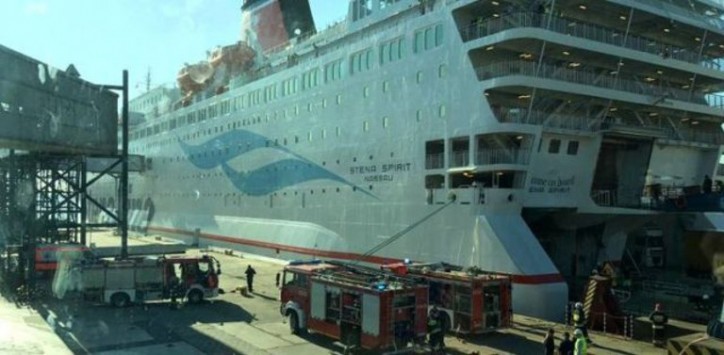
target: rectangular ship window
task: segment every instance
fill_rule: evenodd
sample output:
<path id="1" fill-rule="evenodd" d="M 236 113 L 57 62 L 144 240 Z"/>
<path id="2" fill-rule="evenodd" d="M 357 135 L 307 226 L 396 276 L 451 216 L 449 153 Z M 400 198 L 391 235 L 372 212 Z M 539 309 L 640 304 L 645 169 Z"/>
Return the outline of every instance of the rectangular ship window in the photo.
<path id="1" fill-rule="evenodd" d="M 561 142 L 559 139 L 551 139 L 550 143 L 549 141 L 548 153 L 555 154 L 559 153 Z"/>
<path id="2" fill-rule="evenodd" d="M 569 155 L 576 155 L 578 151 L 579 146 L 579 142 L 577 141 L 570 141 L 568 142 L 567 153 Z"/>

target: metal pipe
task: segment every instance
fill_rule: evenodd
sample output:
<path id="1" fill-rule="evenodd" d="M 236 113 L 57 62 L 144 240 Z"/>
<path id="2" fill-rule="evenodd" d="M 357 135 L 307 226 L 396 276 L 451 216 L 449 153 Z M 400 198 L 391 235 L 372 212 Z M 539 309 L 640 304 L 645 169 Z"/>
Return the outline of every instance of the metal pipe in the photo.
<path id="1" fill-rule="evenodd" d="M 708 34 L 708 30 L 705 30 L 702 36 L 701 41 L 701 45 L 699 48 L 697 58 L 697 63 L 701 63 L 701 59 L 706 43 Z M 694 89 L 696 82 L 697 77 L 697 73 L 694 73 L 689 84 L 690 85 L 689 90 L 689 101 L 691 101 L 693 97 Z"/>
<path id="2" fill-rule="evenodd" d="M 121 225 L 121 258 L 125 260 L 128 256 L 128 147 L 129 143 L 128 139 L 129 131 L 129 83 L 128 70 L 123 70 L 123 95 L 122 118 L 122 151 L 121 192 L 119 197 L 121 201 L 121 211 L 120 215 Z"/>
<path id="3" fill-rule="evenodd" d="M 82 191 L 80 202 L 80 216 L 81 220 L 80 223 L 81 227 L 80 234 L 80 242 L 82 245 L 86 245 L 86 239 L 87 219 L 88 221 L 87 214 L 87 161 L 86 157 L 81 157 L 81 166 L 80 183 Z"/>

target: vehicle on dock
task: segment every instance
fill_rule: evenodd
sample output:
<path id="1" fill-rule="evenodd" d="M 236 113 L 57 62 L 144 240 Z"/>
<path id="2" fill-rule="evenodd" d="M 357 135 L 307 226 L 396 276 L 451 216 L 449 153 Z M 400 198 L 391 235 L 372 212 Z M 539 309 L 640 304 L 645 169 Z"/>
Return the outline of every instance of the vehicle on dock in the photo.
<path id="1" fill-rule="evenodd" d="M 138 303 L 146 301 L 170 299 L 183 299 L 192 304 L 200 303 L 204 299 L 217 297 L 219 293 L 219 276 L 221 272 L 220 264 L 216 259 L 207 255 L 202 256 L 147 257 L 122 260 L 101 260 L 93 264 L 83 265 L 80 269 L 81 292 L 86 299 L 98 301 L 118 307 L 124 307 L 132 303 Z"/>
<path id="2" fill-rule="evenodd" d="M 284 268 L 281 292 L 281 314 L 288 318 L 291 332 L 296 334 L 308 330 L 342 341 L 348 349 L 365 349 L 372 350 L 399 349 L 411 343 L 418 343 L 425 338 L 428 307 L 428 286 L 411 278 L 396 276 L 380 270 L 349 264 L 315 260 L 306 262 L 291 262 Z"/>
<path id="3" fill-rule="evenodd" d="M 35 271 L 40 276 L 53 275 L 58 268 L 60 263 L 64 261 L 75 262 L 94 260 L 95 256 L 91 249 L 83 244 L 73 243 L 58 243 L 54 244 L 40 244 L 35 247 Z"/>
<path id="4" fill-rule="evenodd" d="M 510 327 L 512 320 L 512 281 L 509 275 L 485 272 L 476 268 L 465 269 L 462 267 L 445 263 L 421 263 L 408 261 L 384 265 L 382 268 L 390 271 L 397 275 L 407 275 L 424 280 L 429 286 L 429 307 L 437 306 L 442 313 L 442 326 L 445 331 L 453 331 L 459 334 L 478 334 Z"/>

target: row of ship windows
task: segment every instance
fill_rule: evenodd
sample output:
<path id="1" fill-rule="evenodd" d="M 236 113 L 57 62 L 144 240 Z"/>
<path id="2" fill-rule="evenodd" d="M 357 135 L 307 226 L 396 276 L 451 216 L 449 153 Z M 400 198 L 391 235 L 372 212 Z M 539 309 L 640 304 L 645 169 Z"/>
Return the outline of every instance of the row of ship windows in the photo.
<path id="1" fill-rule="evenodd" d="M 296 103 L 289 113 L 285 110 L 266 113 L 264 120 L 259 116 L 228 123 L 225 129 L 230 130 L 246 126 L 258 124 L 279 118 L 284 118 L 291 114 L 300 115 L 300 107 Z M 192 121 L 186 122 L 183 116 L 176 120 L 172 120 L 143 129 L 132 132 L 131 138 L 134 140 L 151 136 L 184 126 L 184 124 L 193 124 L 197 122 L 189 118 Z M 208 128 L 183 137 L 184 140 L 192 139 L 212 133 L 212 128 Z M 309 102 L 307 105 L 307 112 L 313 112 L 316 106 L 320 106 L 323 108 L 328 108 L 327 99 L 323 99 L 320 103 L 315 103 Z M 166 145 L 176 140 L 172 138 L 167 139 L 154 142 L 149 142 L 145 144 L 145 148 Z M 440 64 L 437 71 L 438 76 L 441 80 L 447 76 L 447 64 Z M 390 81 L 382 81 L 382 93 L 389 93 L 391 89 Z M 418 71 L 415 76 L 417 84 L 421 84 L 424 80 L 424 72 Z M 446 113 L 446 106 L 443 104 L 437 108 L 439 117 L 445 117 Z M 362 93 L 363 98 L 369 98 L 371 90 L 369 86 L 364 86 Z M 227 112 L 228 106 L 223 103 L 219 107 L 227 117 L 230 113 Z M 335 100 L 338 106 L 342 104 L 342 95 L 337 93 Z M 213 133 L 224 132 L 224 126 L 213 127 Z M 205 110 L 199 110 L 199 118 L 206 120 L 207 115 Z M 422 110 L 417 110 L 416 117 L 417 122 L 422 121 Z M 208 114 L 214 115 L 217 113 L 216 106 L 209 108 Z M 389 118 L 383 118 L 383 128 L 389 126 Z M 369 123 L 365 121 L 362 126 L 365 132 L 369 130 Z M 138 148 L 135 152 L 140 152 Z"/>
<path id="2" fill-rule="evenodd" d="M 208 198 L 224 198 L 225 204 L 230 197 L 234 205 L 241 203 L 240 198 L 249 195 L 241 193 L 222 193 L 218 192 L 214 193 L 179 192 L 162 192 L 151 196 L 147 196 L 146 198 L 156 197 L 189 198 L 195 199 L 203 197 Z M 366 189 L 370 191 L 374 191 L 374 185 L 368 185 L 367 187 L 357 186 L 348 187 L 324 188 L 315 189 L 274 192 L 267 196 L 281 197 L 305 195 L 308 191 L 309 195 L 332 193 L 342 193 L 346 191 L 355 192 L 359 190 Z M 113 198 L 101 198 L 99 203 L 109 209 L 115 210 L 117 207 Z M 143 209 L 144 207 L 141 199 L 129 199 L 129 209 Z M 100 210 L 94 207 L 90 207 L 95 209 Z"/>
<path id="3" fill-rule="evenodd" d="M 166 163 L 181 162 L 190 159 L 209 157 L 227 155 L 231 152 L 228 147 L 222 150 L 212 150 L 190 155 L 188 158 L 183 156 L 170 157 L 166 158 L 161 158 L 161 163 Z M 180 179 L 199 179 L 217 177 L 223 177 L 222 173 L 218 172 L 214 173 L 200 173 L 180 176 Z M 356 163 L 359 159 L 354 156 L 351 160 L 352 163 Z M 374 156 L 369 154 L 368 158 L 370 161 L 374 161 Z M 339 165 L 343 162 L 339 159 L 337 159 L 335 164 Z M 322 161 L 322 166 L 326 166 L 328 161 Z M 394 158 L 394 152 L 390 152 L 390 158 Z M 149 158 L 149 169 L 152 162 L 151 158 Z M 237 150 L 241 150 L 242 146 L 240 143 Z M 279 168 L 273 168 L 273 171 L 279 171 Z M 294 166 L 294 171 L 300 167 L 298 166 Z M 282 171 L 288 170 L 285 167 Z M 311 167 L 311 163 L 306 164 Z"/>
<path id="4" fill-rule="evenodd" d="M 558 154 L 561 149 L 562 141 L 559 139 L 550 139 L 548 146 L 548 154 Z M 574 140 L 570 140 L 568 143 L 566 153 L 569 155 L 577 155 L 579 147 L 579 141 Z M 543 139 L 539 143 L 538 151 L 540 152 L 542 147 Z"/>
<path id="5" fill-rule="evenodd" d="M 308 192 L 311 196 L 317 193 L 325 194 L 328 192 L 332 192 L 341 193 L 348 190 L 349 191 L 355 192 L 359 190 L 366 189 L 370 191 L 374 190 L 374 185 L 369 185 L 366 187 L 358 187 L 356 186 L 340 188 L 342 187 L 330 188 L 325 188 L 305 190 L 296 190 L 292 192 L 291 191 L 275 192 L 268 194 L 270 196 L 295 196 L 302 195 Z M 209 197 L 213 197 L 217 198 L 221 197 L 228 198 L 236 198 L 250 195 L 246 194 L 240 193 L 201 193 L 197 194 L 194 192 L 163 192 L 156 195 L 163 197 L 181 197 L 186 198 Z"/>
<path id="6" fill-rule="evenodd" d="M 238 96 L 232 99 L 228 99 L 210 104 L 206 107 L 174 117 L 166 122 L 142 129 L 133 133 L 136 138 L 140 138 L 172 129 L 184 124 L 189 124 L 220 116 L 274 101 L 280 97 L 297 94 L 300 82 L 302 91 L 318 87 L 322 82 L 329 83 L 339 80 L 343 77 L 343 59 L 337 59 L 323 66 L 323 72 L 318 68 L 313 68 L 302 73 L 301 77 L 294 77 L 283 80 L 280 85 L 274 83 Z M 440 46 L 443 42 L 443 27 L 440 23 L 418 30 L 414 32 L 413 53 L 420 53 Z M 405 40 L 403 36 L 379 44 L 379 61 L 380 65 L 400 60 L 404 57 Z M 373 69 L 373 51 L 371 47 L 354 53 L 350 57 L 349 73 L 351 75 Z M 419 84 L 423 78 L 420 71 L 417 80 Z M 441 67 L 440 72 L 446 71 Z"/>
<path id="7" fill-rule="evenodd" d="M 219 106 L 211 106 L 204 110 L 192 113 L 143 129 L 137 130 L 131 133 L 131 138 L 135 140 L 155 135 L 178 128 L 217 117 L 226 116 L 231 115 L 229 101 L 221 102 Z M 275 120 L 280 117 L 284 118 L 291 114 L 300 115 L 300 107 L 296 103 L 289 113 L 285 110 L 266 113 L 264 120 L 259 116 L 254 117 L 227 124 L 227 130 L 261 123 L 265 121 Z M 307 112 L 313 112 L 316 106 L 320 106 L 323 108 L 328 108 L 328 100 L 324 99 L 319 103 L 307 103 L 306 108 Z M 441 79 L 447 76 L 447 64 L 440 64 L 437 71 L 438 77 Z M 386 80 L 382 82 L 381 91 L 386 94 L 391 92 L 391 82 Z M 418 71 L 415 77 L 416 83 L 421 84 L 424 80 L 424 72 Z M 371 90 L 369 86 L 364 86 L 362 93 L 363 98 L 369 98 Z M 336 94 L 335 101 L 337 105 L 342 105 L 342 94 Z M 441 118 L 445 113 L 445 107 L 443 105 L 439 107 Z M 223 132 L 223 128 L 214 130 L 214 133 Z M 419 112 L 417 121 L 420 121 Z"/>
<path id="8" fill-rule="evenodd" d="M 247 126 L 261 123 L 262 119 L 259 117 L 247 120 L 241 120 L 229 123 L 225 126 L 221 125 L 199 130 L 179 137 L 181 141 L 187 141 L 207 136 L 215 135 Z M 148 148 L 168 146 L 176 143 L 179 139 L 171 137 L 153 142 L 147 142 L 141 146 L 135 145 L 131 147 L 131 153 L 142 153 Z M 285 146 L 292 143 L 297 144 L 302 140 L 298 134 L 293 137 L 269 140 L 266 143 L 267 148 L 272 145 L 279 146 L 280 144 Z M 306 140 L 311 143 L 317 138 L 322 140 L 328 138 L 328 133 L 327 129 L 321 129 L 317 131 L 308 131 L 306 135 Z M 437 117 L 442 118 L 446 117 L 447 113 L 447 106 L 444 104 L 439 104 L 435 109 Z M 383 116 L 380 120 L 378 126 L 382 129 L 388 129 L 390 126 L 390 116 Z M 363 120 L 361 128 L 364 133 L 370 132 L 373 126 L 369 120 Z M 417 110 L 415 114 L 415 122 L 419 123 L 425 118 L 425 112 L 422 110 Z M 342 127 L 336 126 L 333 130 L 335 137 L 341 137 L 343 133 Z M 250 146 L 251 142 L 245 144 L 240 142 L 237 148 L 240 151 L 244 145 Z M 271 119 L 276 119 L 278 115 L 274 114 Z M 269 115 L 267 115 L 266 122 L 269 122 Z"/>
<path id="9" fill-rule="evenodd" d="M 151 107 L 160 103 L 163 96 L 159 95 L 154 95 L 154 96 L 146 98 L 142 101 L 138 102 L 134 102 L 131 106 L 131 110 L 134 111 L 142 111 L 143 109 Z"/>

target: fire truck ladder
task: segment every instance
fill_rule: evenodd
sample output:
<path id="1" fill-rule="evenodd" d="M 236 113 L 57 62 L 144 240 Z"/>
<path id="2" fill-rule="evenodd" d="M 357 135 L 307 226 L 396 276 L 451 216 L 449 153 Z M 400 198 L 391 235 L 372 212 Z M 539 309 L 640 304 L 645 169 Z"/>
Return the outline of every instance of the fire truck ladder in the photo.
<path id="1" fill-rule="evenodd" d="M 412 230 L 432 217 L 451 205 L 456 201 L 456 195 L 452 192 L 448 197 L 449 201 L 448 202 L 424 217 L 382 242 L 372 248 L 366 252 L 355 259 L 351 260 L 351 264 L 356 264 L 361 262 L 383 249 L 397 240 Z"/>

